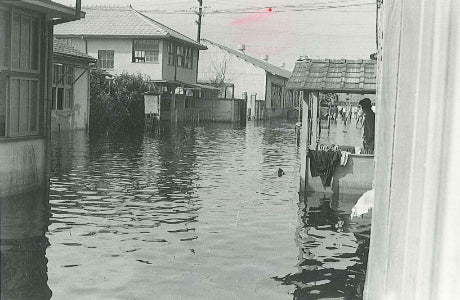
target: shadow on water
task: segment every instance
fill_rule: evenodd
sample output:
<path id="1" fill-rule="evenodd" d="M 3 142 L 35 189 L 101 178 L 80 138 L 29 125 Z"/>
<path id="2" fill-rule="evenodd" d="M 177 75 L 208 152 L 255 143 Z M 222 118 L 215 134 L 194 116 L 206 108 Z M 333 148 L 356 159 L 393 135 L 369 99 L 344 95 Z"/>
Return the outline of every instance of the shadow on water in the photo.
<path id="1" fill-rule="evenodd" d="M 47 272 L 47 260 L 45 253 L 49 245 L 48 239 L 44 236 L 49 224 L 50 212 L 46 191 L 44 189 L 24 194 L 0 199 L 1 225 L 0 229 L 1 268 L 1 299 L 15 299 L 19 300 L 30 299 L 50 299 L 52 293 L 47 283 L 48 279 Z"/>
<path id="2" fill-rule="evenodd" d="M 339 195 L 333 194 L 329 197 L 322 194 L 312 194 L 299 201 L 299 225 L 296 230 L 295 241 L 299 248 L 299 253 L 297 266 L 298 272 L 279 277 L 273 277 L 273 279 L 280 282 L 284 285 L 290 285 L 295 287 L 293 294 L 295 300 L 306 299 L 322 299 L 327 298 L 352 299 L 362 299 L 367 265 L 370 235 L 370 218 L 369 214 L 362 218 L 350 220 L 351 207 L 355 204 L 357 196 Z"/>

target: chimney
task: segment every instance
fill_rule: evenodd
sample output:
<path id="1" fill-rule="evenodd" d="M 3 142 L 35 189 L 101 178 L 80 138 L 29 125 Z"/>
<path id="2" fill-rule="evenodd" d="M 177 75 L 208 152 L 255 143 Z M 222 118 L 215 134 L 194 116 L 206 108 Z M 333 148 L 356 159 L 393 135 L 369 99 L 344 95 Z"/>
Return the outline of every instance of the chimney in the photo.
<path id="1" fill-rule="evenodd" d="M 285 68 L 285 63 L 283 63 L 285 62 L 281 63 L 280 67 L 283 68 Z"/>
<path id="2" fill-rule="evenodd" d="M 265 60 L 263 61 L 268 62 L 269 56 L 265 54 L 264 56 L 263 54 L 262 60 Z"/>
<path id="3" fill-rule="evenodd" d="M 237 49 L 239 51 L 243 53 L 245 53 L 243 52 L 247 49 L 246 48 L 245 44 L 238 44 Z"/>

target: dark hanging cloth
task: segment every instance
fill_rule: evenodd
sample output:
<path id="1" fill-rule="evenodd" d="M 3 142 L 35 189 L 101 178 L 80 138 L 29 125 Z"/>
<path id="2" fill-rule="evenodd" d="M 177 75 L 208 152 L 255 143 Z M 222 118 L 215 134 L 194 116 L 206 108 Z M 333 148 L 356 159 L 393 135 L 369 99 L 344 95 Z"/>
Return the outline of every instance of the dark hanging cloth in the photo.
<path id="1" fill-rule="evenodd" d="M 315 150 L 309 150 L 308 155 L 310 159 L 310 170 L 312 177 L 320 176 L 324 187 L 331 186 L 331 183 L 334 171 L 337 165 L 340 164 L 341 155 L 341 151 L 331 150 L 327 151 Z"/>

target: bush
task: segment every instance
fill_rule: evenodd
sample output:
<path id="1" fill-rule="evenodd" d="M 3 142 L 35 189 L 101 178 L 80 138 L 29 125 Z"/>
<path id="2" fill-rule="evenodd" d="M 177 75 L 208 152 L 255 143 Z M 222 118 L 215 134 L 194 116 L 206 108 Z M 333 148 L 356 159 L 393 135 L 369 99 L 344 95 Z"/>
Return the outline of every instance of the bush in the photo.
<path id="1" fill-rule="evenodd" d="M 91 72 L 90 91 L 91 96 L 90 103 L 90 132 L 94 134 L 115 134 L 119 135 L 126 134 L 131 134 L 143 130 L 144 122 L 144 108 L 143 93 L 149 90 L 149 83 L 143 79 L 141 75 L 133 75 L 125 73 L 115 76 L 110 79 L 106 78 L 107 74 L 103 71 L 98 69 Z"/>

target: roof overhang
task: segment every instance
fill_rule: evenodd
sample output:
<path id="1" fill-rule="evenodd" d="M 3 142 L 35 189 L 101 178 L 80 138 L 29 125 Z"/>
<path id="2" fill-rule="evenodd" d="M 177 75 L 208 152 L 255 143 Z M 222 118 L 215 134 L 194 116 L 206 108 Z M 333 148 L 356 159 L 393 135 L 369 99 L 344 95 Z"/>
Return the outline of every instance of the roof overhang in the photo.
<path id="1" fill-rule="evenodd" d="M 94 58 L 76 56 L 72 55 L 55 52 L 53 52 L 54 63 L 55 62 L 60 62 L 64 61 L 68 62 L 72 62 L 79 65 L 84 66 L 88 66 L 93 64 L 98 60 Z"/>
<path id="2" fill-rule="evenodd" d="M 195 84 L 185 83 L 180 81 L 166 80 L 150 80 L 149 82 L 160 84 L 177 87 L 182 87 L 183 89 L 198 90 L 203 90 L 201 89 L 220 91 L 220 89 L 218 88 L 213 87 L 201 84 L 193 83 Z"/>
<path id="3" fill-rule="evenodd" d="M 1 3 L 23 8 L 29 9 L 43 13 L 47 14 L 52 18 L 75 20 L 80 18 L 84 18 L 85 13 L 80 11 L 81 12 L 77 13 L 78 9 L 74 8 L 58 3 L 48 0 L 2 0 Z M 74 0 L 78 3 L 82 0 Z M 78 5 L 75 6 L 78 7 Z"/>
<path id="4" fill-rule="evenodd" d="M 334 93 L 338 93 L 359 94 L 376 94 L 376 90 L 374 89 L 331 89 L 323 88 L 325 89 L 318 88 L 314 88 L 314 89 L 306 87 L 298 87 L 286 86 L 286 89 L 291 90 L 304 91 L 315 92 Z"/>

